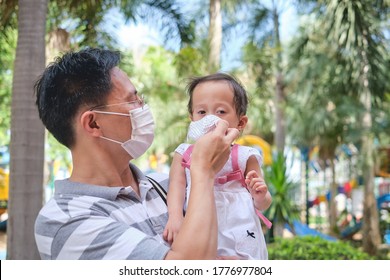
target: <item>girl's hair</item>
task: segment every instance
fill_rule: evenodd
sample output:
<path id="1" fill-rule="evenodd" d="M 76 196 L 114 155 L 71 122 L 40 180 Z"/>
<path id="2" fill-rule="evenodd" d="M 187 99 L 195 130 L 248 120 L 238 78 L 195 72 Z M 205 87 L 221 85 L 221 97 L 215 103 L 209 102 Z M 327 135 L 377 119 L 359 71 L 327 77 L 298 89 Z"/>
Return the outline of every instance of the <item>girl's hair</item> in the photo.
<path id="1" fill-rule="evenodd" d="M 189 96 L 189 101 L 187 106 L 189 114 L 192 115 L 193 111 L 192 105 L 193 99 L 193 92 L 196 87 L 197 86 L 202 83 L 212 81 L 225 81 L 229 84 L 233 91 L 234 95 L 233 102 L 238 116 L 246 115 L 247 108 L 248 104 L 248 99 L 246 91 L 240 82 L 235 78 L 231 75 L 224 73 L 217 73 L 213 74 L 199 77 L 195 77 L 188 79 L 190 80 L 186 88 L 187 92 Z"/>

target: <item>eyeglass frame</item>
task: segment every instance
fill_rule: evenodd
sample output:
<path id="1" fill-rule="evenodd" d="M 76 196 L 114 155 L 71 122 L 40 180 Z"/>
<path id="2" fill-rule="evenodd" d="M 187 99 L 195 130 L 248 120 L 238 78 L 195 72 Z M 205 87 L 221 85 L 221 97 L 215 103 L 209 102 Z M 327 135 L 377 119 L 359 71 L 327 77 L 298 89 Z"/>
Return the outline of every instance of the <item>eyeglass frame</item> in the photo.
<path id="1" fill-rule="evenodd" d="M 143 107 L 145 104 L 145 98 L 143 94 L 141 96 L 137 95 L 137 100 L 127 102 L 123 102 L 111 104 L 98 105 L 94 106 L 87 111 L 89 111 L 103 114 L 107 114 L 123 116 L 129 116 L 129 114 L 114 112 L 100 111 L 95 109 L 115 106 L 122 105 L 126 104 L 127 105 L 137 103 L 141 106 L 139 107 L 137 107 L 133 109 L 139 108 L 143 108 Z"/>

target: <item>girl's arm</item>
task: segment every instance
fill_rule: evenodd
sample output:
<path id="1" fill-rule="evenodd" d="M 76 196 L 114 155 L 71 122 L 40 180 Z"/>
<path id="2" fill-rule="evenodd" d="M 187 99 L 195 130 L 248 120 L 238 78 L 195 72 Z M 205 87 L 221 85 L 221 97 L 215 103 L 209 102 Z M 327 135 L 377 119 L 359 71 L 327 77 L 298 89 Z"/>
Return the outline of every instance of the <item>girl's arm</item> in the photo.
<path id="1" fill-rule="evenodd" d="M 253 155 L 248 158 L 245 173 L 245 181 L 254 201 L 254 205 L 258 210 L 263 211 L 269 208 L 270 204 L 271 206 L 272 199 L 271 195 L 265 182 L 263 176 L 263 174 L 259 165 L 258 161 L 254 155 Z"/>
<path id="2" fill-rule="evenodd" d="M 163 234 L 163 238 L 169 243 L 172 243 L 178 233 L 184 218 L 183 215 L 183 208 L 185 200 L 186 184 L 185 169 L 181 165 L 182 157 L 179 153 L 175 153 L 173 159 L 171 166 L 169 175 L 170 179 L 167 197 L 168 214 L 169 216 L 168 221 Z"/>

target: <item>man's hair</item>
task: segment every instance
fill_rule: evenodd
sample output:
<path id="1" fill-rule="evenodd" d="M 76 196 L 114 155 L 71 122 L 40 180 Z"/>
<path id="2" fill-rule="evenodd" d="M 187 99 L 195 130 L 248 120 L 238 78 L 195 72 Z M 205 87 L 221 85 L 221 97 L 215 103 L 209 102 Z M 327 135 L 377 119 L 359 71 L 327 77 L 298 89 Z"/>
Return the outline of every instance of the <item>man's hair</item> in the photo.
<path id="1" fill-rule="evenodd" d="M 240 82 L 236 78 L 231 75 L 224 73 L 214 73 L 216 74 L 206 75 L 206 76 L 190 78 L 190 80 L 186 88 L 187 92 L 189 96 L 189 101 L 187 106 L 189 114 L 192 115 L 193 113 L 192 102 L 193 104 L 193 92 L 198 85 L 205 82 L 216 81 L 226 81 L 230 86 L 233 91 L 234 95 L 233 102 L 238 116 L 246 115 L 247 108 L 248 104 L 248 99 L 246 91 Z"/>
<path id="2" fill-rule="evenodd" d="M 82 106 L 87 106 L 92 107 L 98 105 L 104 104 L 112 88 L 110 70 L 117 66 L 120 60 L 120 53 L 113 51 L 94 48 L 87 48 L 77 52 L 69 52 L 61 57 L 57 57 L 55 61 L 48 66 L 35 84 L 36 102 L 38 109 L 40 118 L 50 133 L 61 143 L 69 148 L 73 146 L 75 141 L 75 137 L 73 129 L 73 122 L 77 113 Z"/>

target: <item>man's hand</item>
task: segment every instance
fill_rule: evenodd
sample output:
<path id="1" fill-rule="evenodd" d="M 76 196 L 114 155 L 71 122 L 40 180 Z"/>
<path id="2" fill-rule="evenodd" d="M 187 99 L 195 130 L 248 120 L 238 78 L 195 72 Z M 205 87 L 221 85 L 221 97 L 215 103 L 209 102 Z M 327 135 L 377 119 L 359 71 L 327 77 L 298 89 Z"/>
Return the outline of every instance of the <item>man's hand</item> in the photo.
<path id="1" fill-rule="evenodd" d="M 228 128 L 228 124 L 225 120 L 220 120 L 217 124 L 216 128 L 212 131 L 203 136 L 195 143 L 191 158 L 191 172 L 194 168 L 195 165 L 197 169 L 201 169 L 208 174 L 214 176 L 224 165 L 228 159 L 233 141 L 239 136 L 239 131 L 234 128 Z"/>

